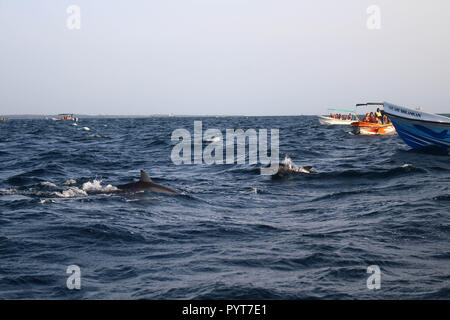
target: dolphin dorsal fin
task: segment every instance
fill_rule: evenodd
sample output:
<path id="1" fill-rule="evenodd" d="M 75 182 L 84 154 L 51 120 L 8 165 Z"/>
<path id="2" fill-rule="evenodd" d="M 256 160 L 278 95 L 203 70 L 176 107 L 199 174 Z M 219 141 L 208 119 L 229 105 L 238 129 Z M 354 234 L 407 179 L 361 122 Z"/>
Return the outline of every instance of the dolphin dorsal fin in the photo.
<path id="1" fill-rule="evenodd" d="M 140 181 L 143 182 L 152 182 L 151 178 L 148 175 L 144 170 L 141 170 L 141 174 Z"/>

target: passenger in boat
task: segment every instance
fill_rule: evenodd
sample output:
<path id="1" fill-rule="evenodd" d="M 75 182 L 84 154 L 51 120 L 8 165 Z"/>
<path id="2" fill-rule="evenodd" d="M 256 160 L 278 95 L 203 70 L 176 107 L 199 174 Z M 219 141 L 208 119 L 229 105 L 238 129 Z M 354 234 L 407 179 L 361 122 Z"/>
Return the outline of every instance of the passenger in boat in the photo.
<path id="1" fill-rule="evenodd" d="M 382 121 L 382 117 L 383 115 L 380 109 L 378 107 L 377 110 L 375 114 L 376 118 L 377 118 L 378 122 Z"/>
<path id="2" fill-rule="evenodd" d="M 378 108 L 377 107 L 376 116 L 377 117 L 382 117 L 382 113 L 380 109 Z"/>
<path id="3" fill-rule="evenodd" d="M 348 117 L 346 118 L 349 120 L 353 120 L 353 118 L 352 114 L 349 113 Z"/>
<path id="4" fill-rule="evenodd" d="M 372 122 L 376 124 L 378 124 L 380 122 L 378 116 L 377 118 L 376 113 L 373 113 L 372 118 Z"/>
<path id="5" fill-rule="evenodd" d="M 370 122 L 370 120 L 369 113 L 366 113 L 365 118 L 364 116 L 363 122 Z"/>

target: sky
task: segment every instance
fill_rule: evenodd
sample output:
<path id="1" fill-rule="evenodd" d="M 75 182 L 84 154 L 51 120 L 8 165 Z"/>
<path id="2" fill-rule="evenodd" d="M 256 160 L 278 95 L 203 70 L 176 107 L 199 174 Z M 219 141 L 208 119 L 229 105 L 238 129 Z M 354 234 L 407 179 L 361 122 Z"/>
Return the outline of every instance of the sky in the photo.
<path id="1" fill-rule="evenodd" d="M 81 114 L 147 115 L 172 113 L 181 115 L 280 115 L 325 114 L 328 107 L 352 108 L 357 102 L 386 101 L 409 107 L 422 107 L 424 111 L 450 114 L 450 0 L 419 1 L 415 0 L 304 0 L 142 0 L 125 1 L 103 0 L 0 0 L 0 114 L 55 114 L 67 112 Z M 80 7 L 80 29 L 69 29 L 66 22 L 73 17 L 67 10 L 71 4 Z M 376 18 L 373 11 L 366 12 L 372 4 L 379 7 L 379 29 L 368 29 L 368 22 Z"/>

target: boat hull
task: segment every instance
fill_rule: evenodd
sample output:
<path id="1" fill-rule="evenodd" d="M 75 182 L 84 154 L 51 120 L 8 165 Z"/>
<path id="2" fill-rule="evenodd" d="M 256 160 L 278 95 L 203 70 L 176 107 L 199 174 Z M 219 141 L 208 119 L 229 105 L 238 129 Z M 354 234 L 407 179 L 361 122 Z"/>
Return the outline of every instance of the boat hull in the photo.
<path id="1" fill-rule="evenodd" d="M 366 122 L 359 121 L 357 122 L 353 122 L 351 125 L 353 129 L 353 133 L 355 134 L 362 135 L 391 135 L 396 133 L 396 131 L 393 125 L 391 124 L 378 124 Z"/>
<path id="2" fill-rule="evenodd" d="M 433 146 L 446 148 L 450 148 L 450 118 L 426 113 L 408 108 L 396 106 L 391 104 L 385 103 L 384 112 L 388 115 L 395 127 L 399 136 L 406 144 L 415 149 Z"/>
<path id="3" fill-rule="evenodd" d="M 418 121 L 402 118 L 391 115 L 389 116 L 394 125 L 400 137 L 406 144 L 413 148 L 421 148 L 430 146 L 434 146 L 450 148 L 450 136 L 448 133 L 450 130 L 450 125 L 440 124 L 425 123 Z"/>

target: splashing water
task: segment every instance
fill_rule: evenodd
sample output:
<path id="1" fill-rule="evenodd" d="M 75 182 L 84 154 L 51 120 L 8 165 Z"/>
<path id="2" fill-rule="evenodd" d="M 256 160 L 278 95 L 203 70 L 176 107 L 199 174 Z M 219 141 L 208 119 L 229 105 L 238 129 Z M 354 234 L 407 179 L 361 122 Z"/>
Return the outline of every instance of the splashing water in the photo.
<path id="1" fill-rule="evenodd" d="M 105 186 L 101 186 L 102 180 L 98 180 L 96 179 L 91 182 L 89 181 L 83 184 L 82 186 L 82 190 L 86 192 L 97 193 L 104 193 L 113 192 L 119 190 L 118 188 L 109 184 Z"/>

